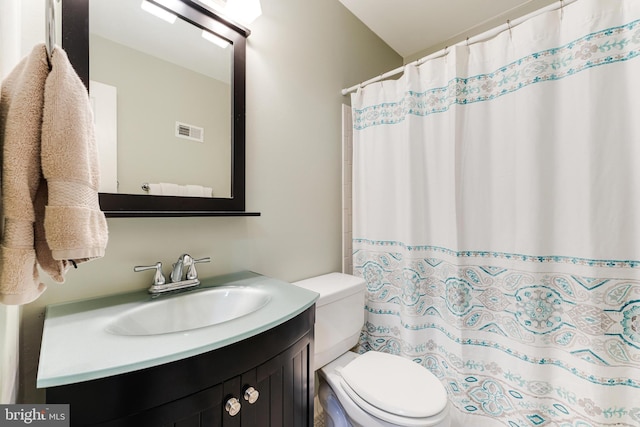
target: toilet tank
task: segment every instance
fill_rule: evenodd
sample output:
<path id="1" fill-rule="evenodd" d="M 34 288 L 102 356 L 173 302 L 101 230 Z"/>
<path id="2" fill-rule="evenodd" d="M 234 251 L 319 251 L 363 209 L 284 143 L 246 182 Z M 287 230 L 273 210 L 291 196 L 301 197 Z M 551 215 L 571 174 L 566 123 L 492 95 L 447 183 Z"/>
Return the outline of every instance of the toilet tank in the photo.
<path id="1" fill-rule="evenodd" d="M 358 343 L 360 332 L 364 323 L 364 307 L 365 285 L 364 279 L 343 273 L 331 273 L 320 276 L 314 277 L 293 283 L 299 286 L 321 294 L 316 303 L 316 316 L 314 345 L 315 349 L 315 371 L 346 352 Z"/>

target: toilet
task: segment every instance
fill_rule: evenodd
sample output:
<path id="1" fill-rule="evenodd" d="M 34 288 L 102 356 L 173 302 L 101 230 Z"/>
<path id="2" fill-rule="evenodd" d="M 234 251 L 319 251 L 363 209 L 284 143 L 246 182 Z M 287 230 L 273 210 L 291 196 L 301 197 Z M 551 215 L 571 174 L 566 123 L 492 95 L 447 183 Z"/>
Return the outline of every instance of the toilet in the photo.
<path id="1" fill-rule="evenodd" d="M 318 397 L 324 412 L 326 427 L 450 427 L 448 398 L 444 386 L 430 371 L 415 362 L 396 355 L 372 351 L 359 355 L 349 350 L 357 344 L 364 321 L 364 305 L 365 283 L 362 278 L 340 273 L 332 273 L 296 282 L 293 284 L 321 294 L 316 303 L 316 310 L 314 367 L 319 377 Z"/>

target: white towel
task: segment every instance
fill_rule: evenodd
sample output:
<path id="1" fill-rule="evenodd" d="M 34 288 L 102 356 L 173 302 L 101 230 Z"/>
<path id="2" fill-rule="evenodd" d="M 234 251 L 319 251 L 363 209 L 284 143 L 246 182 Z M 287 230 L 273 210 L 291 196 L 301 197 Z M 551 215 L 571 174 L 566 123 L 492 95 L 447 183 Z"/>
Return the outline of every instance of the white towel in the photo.
<path id="1" fill-rule="evenodd" d="M 202 197 L 202 193 L 203 191 L 202 186 L 196 185 L 186 185 L 187 195 L 187 196 L 192 197 Z"/>
<path id="2" fill-rule="evenodd" d="M 187 195 L 193 197 L 200 197 L 209 198 L 213 197 L 213 191 L 211 187 L 209 187 L 198 185 L 186 185 L 187 191 Z"/>
<path id="3" fill-rule="evenodd" d="M 152 195 L 185 196 L 186 197 L 206 197 L 210 198 L 213 197 L 212 188 L 199 185 L 182 185 L 171 183 L 158 183 L 156 184 L 148 183 L 149 188 L 148 193 Z"/>
<path id="4" fill-rule="evenodd" d="M 148 193 L 151 195 L 163 195 L 162 187 L 160 184 L 150 183 L 148 185 L 149 189 Z"/>
<path id="5" fill-rule="evenodd" d="M 177 184 L 171 183 L 160 183 L 161 190 L 163 195 L 174 196 L 182 196 L 185 191 L 184 187 Z"/>

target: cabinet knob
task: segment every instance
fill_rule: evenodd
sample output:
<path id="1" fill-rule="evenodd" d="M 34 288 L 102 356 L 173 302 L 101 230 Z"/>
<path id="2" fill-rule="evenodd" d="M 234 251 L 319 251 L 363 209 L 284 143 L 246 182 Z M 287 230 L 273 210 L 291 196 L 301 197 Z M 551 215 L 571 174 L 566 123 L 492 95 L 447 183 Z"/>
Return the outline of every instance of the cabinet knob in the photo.
<path id="1" fill-rule="evenodd" d="M 228 412 L 230 416 L 234 416 L 238 414 L 239 413 L 241 408 L 241 404 L 238 399 L 234 397 L 235 398 L 232 398 L 228 399 L 225 405 L 225 410 Z"/>
<path id="2" fill-rule="evenodd" d="M 255 403 L 258 400 L 259 396 L 259 392 L 254 387 L 250 386 L 250 387 L 246 388 L 244 392 L 244 399 L 250 403 L 251 404 Z"/>

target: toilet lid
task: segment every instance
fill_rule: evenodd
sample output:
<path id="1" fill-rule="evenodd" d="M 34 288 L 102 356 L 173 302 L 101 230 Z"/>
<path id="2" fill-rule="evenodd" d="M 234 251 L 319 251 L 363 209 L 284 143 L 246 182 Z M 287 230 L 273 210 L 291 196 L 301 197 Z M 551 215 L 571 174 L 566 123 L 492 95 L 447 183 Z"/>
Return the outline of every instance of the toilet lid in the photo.
<path id="1" fill-rule="evenodd" d="M 438 379 L 425 368 L 414 362 L 395 355 L 373 351 L 369 351 L 350 362 L 340 372 L 345 384 L 363 400 L 369 404 L 386 412 L 405 417 L 426 418 L 441 413 L 447 405 L 447 396 L 444 388 Z"/>

